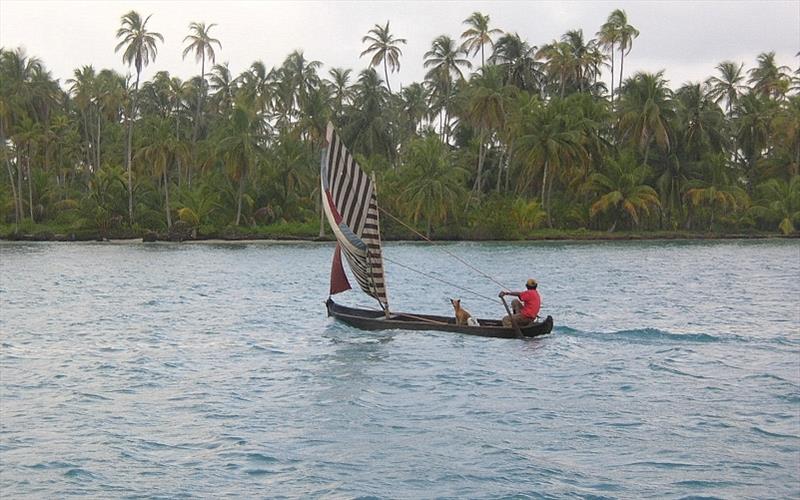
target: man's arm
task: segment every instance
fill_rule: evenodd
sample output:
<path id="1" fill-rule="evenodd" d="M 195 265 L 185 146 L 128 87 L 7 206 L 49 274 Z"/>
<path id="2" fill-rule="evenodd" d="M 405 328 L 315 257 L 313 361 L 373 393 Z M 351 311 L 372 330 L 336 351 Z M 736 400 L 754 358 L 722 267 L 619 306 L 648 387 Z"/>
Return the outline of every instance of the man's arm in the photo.
<path id="1" fill-rule="evenodd" d="M 501 291 L 498 296 L 502 298 L 503 297 L 507 295 L 516 296 L 516 297 L 520 297 L 521 292 L 515 292 Z"/>

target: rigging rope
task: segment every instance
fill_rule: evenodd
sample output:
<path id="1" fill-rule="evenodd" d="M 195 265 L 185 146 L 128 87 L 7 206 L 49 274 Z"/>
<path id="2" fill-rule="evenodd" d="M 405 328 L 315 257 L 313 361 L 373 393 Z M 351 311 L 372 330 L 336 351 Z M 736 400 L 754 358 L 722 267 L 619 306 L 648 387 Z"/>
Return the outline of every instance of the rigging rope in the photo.
<path id="1" fill-rule="evenodd" d="M 481 294 L 465 287 L 463 287 L 432 275 L 405 265 L 383 256 L 383 259 L 391 263 L 400 267 L 411 271 L 446 284 L 450 286 L 464 291 L 472 294 L 483 299 L 495 303 L 497 298 L 492 298 Z"/>
<path id="2" fill-rule="evenodd" d="M 501 287 L 503 290 L 510 290 L 510 288 L 479 269 L 475 267 L 456 255 L 443 248 L 439 248 L 445 253 L 459 261 L 465 265 Z M 379 211 L 392 219 L 418 236 L 431 243 L 434 242 L 424 235 L 420 233 L 387 211 L 380 207 L 379 206 Z"/>

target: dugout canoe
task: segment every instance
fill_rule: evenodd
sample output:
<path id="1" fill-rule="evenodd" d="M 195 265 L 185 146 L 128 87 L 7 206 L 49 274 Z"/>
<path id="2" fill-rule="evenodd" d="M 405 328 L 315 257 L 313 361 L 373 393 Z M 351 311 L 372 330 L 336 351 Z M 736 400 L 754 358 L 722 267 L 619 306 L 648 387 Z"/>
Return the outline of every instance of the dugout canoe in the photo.
<path id="1" fill-rule="evenodd" d="M 423 314 L 416 314 L 393 312 L 386 318 L 384 311 L 354 308 L 337 304 L 329 297 L 326 302 L 327 310 L 329 316 L 357 328 L 367 330 L 386 330 L 391 329 L 414 330 L 432 330 L 450 332 L 486 337 L 505 338 L 519 338 L 514 328 L 504 327 L 501 320 L 487 319 L 478 319 L 479 326 L 472 326 L 456 325 L 454 317 Z M 520 326 L 520 331 L 525 338 L 535 337 L 551 333 L 553 326 L 552 316 L 548 316 L 542 321 L 533 322 L 524 326 Z"/>

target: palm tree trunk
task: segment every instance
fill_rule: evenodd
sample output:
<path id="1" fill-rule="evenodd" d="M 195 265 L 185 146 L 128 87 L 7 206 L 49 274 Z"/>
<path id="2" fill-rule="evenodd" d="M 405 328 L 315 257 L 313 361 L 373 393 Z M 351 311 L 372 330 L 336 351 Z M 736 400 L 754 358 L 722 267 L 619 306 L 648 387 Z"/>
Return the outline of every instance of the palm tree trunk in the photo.
<path id="1" fill-rule="evenodd" d="M 82 112 L 84 124 L 84 129 L 86 137 L 86 154 L 87 168 L 92 168 L 91 147 L 91 139 L 87 114 L 84 109 Z"/>
<path id="2" fill-rule="evenodd" d="M 22 219 L 24 214 L 23 201 L 23 171 L 22 156 L 19 154 L 17 154 L 17 188 L 19 207 L 20 218 Z"/>
<path id="3" fill-rule="evenodd" d="M 133 226 L 133 209 L 132 186 L 132 141 L 134 117 L 138 102 L 138 88 L 140 76 L 140 72 L 138 70 L 135 85 L 134 94 L 132 104 L 131 111 L 128 117 L 128 129 L 126 149 L 126 160 L 128 187 L 128 199 L 129 223 Z"/>
<path id="4" fill-rule="evenodd" d="M 198 97 L 198 101 L 192 133 L 192 163 L 196 162 L 197 151 L 196 144 L 202 107 L 205 93 L 205 72 L 204 68 L 205 62 L 205 52 L 204 50 L 201 60 L 201 89 Z M 191 165 L 187 165 L 187 184 L 191 187 Z"/>
<path id="5" fill-rule="evenodd" d="M 615 64 L 614 57 L 614 44 L 612 41 L 611 48 L 611 71 L 612 75 L 611 82 L 611 99 L 612 109 L 613 111 L 614 99 L 614 75 L 615 77 L 614 68 Z"/>
<path id="6" fill-rule="evenodd" d="M 30 154 L 30 147 L 29 149 L 29 155 L 26 163 L 27 163 L 28 190 L 29 198 L 29 210 L 31 221 L 34 221 L 34 216 L 32 198 L 32 178 Z"/>
<path id="7" fill-rule="evenodd" d="M 13 171 L 10 162 L 7 158 L 5 162 L 7 169 L 8 173 L 12 191 L 12 197 L 14 202 L 15 218 L 15 225 L 18 225 L 20 221 L 20 208 L 14 178 Z"/>
<path id="8" fill-rule="evenodd" d="M 165 202 L 166 217 L 168 229 L 172 226 L 170 207 L 169 194 L 169 182 L 168 178 L 166 165 L 165 164 L 164 175 Z"/>
<path id="9" fill-rule="evenodd" d="M 497 170 L 498 170 L 495 191 L 500 194 L 504 162 L 505 158 L 506 150 L 504 147 L 501 151 L 498 163 Z"/>
<path id="10" fill-rule="evenodd" d="M 385 57 L 383 61 L 384 65 L 384 69 L 387 87 L 387 90 L 388 88 L 390 94 L 392 93 L 389 81 L 388 74 L 388 70 L 386 58 Z"/>
<path id="11" fill-rule="evenodd" d="M 480 201 L 482 190 L 482 173 L 485 153 L 484 148 L 483 131 L 482 129 L 479 135 L 479 155 L 478 160 L 476 180 L 473 188 L 476 192 L 478 198 Z"/>
<path id="12" fill-rule="evenodd" d="M 242 200 L 243 196 L 244 179 L 244 175 L 241 175 L 239 182 L 239 186 L 237 196 L 237 211 L 235 223 L 236 226 L 239 226 L 241 217 Z"/>
<path id="13" fill-rule="evenodd" d="M 622 86 L 623 77 L 624 57 L 624 49 L 623 51 L 621 46 L 620 50 L 621 56 L 620 68 L 619 83 L 618 87 L 621 88 Z"/>
<path id="14" fill-rule="evenodd" d="M 101 137 L 101 116 L 98 110 L 97 125 L 97 129 L 96 152 L 96 169 L 99 170 L 100 168 L 101 155 L 100 151 Z"/>
<path id="15" fill-rule="evenodd" d="M 320 207 L 320 221 L 319 238 L 323 238 L 325 235 L 325 220 L 324 207 L 322 206 L 322 202 L 321 200 Z"/>
<path id="16" fill-rule="evenodd" d="M 541 198 L 543 207 L 547 215 L 548 225 L 550 227 L 552 227 L 546 196 L 546 191 L 548 171 L 549 162 L 546 160 L 544 164 L 542 185 Z"/>

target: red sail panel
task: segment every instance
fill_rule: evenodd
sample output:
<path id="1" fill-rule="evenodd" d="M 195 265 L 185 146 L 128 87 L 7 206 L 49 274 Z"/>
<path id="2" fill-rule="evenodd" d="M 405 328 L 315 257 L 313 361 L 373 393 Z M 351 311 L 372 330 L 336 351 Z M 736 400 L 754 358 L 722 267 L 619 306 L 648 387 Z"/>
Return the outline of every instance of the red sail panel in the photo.
<path id="1" fill-rule="evenodd" d="M 351 289 L 351 286 L 344 271 L 342 264 L 341 251 L 340 245 L 337 243 L 334 254 L 331 268 L 330 291 L 330 295 L 332 295 Z"/>

